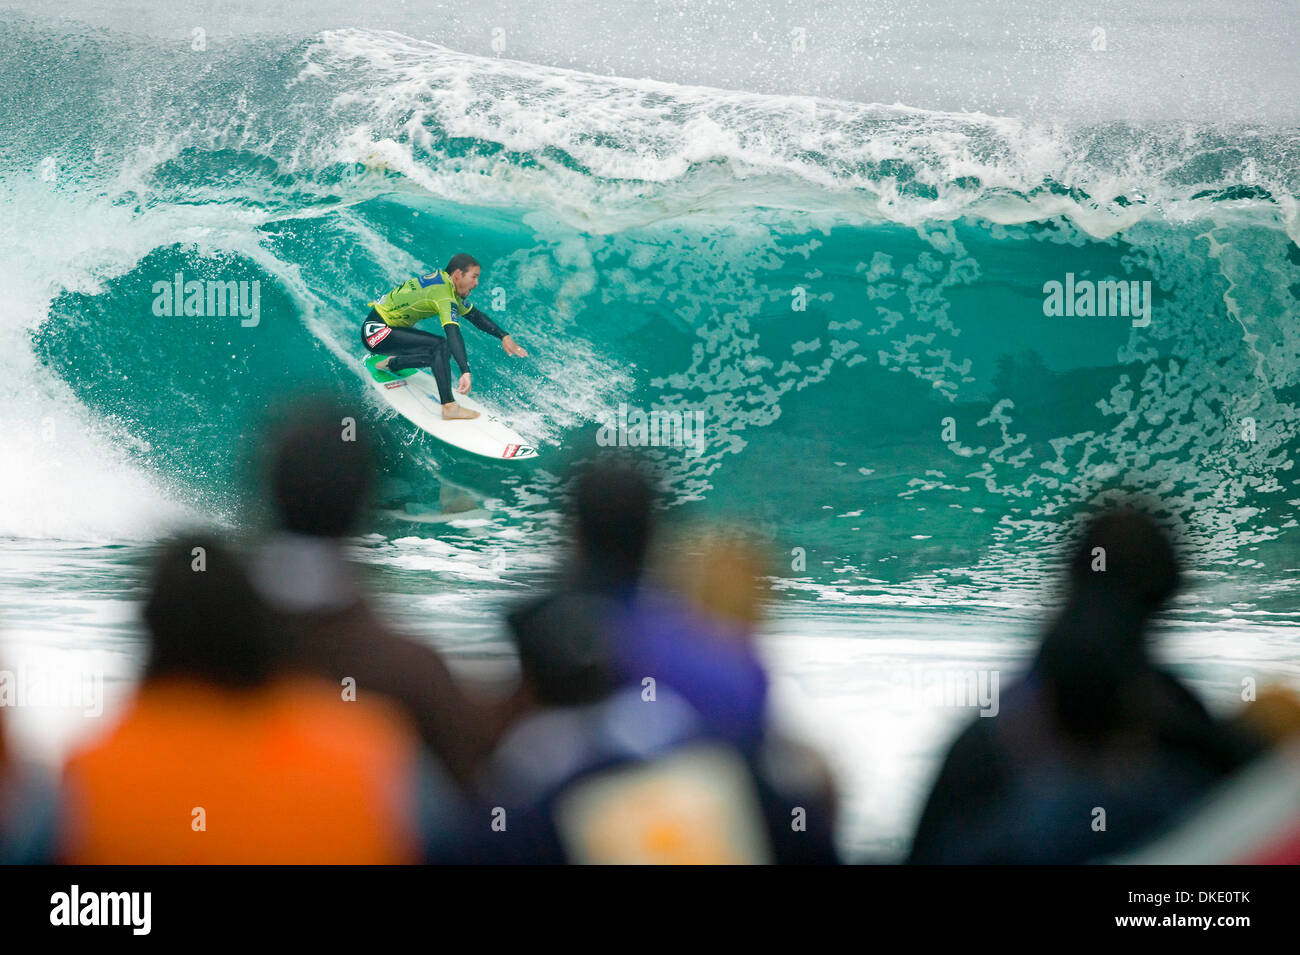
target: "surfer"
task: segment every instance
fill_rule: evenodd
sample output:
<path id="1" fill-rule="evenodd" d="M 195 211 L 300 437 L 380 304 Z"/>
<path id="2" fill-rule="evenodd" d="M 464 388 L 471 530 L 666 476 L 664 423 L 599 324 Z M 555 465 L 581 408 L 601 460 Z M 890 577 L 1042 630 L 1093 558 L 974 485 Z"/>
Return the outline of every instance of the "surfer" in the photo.
<path id="1" fill-rule="evenodd" d="M 372 310 L 363 322 L 362 341 L 370 353 L 388 356 L 374 366 L 389 373 L 428 366 L 437 384 L 444 419 L 473 419 L 479 413 L 461 406 L 453 400 L 450 379 L 450 358 L 454 357 L 461 372 L 457 390 L 460 394 L 469 394 L 471 379 L 466 351 L 458 322 L 462 317 L 481 330 L 501 340 L 503 349 L 514 357 L 527 357 L 527 352 L 485 314 L 469 303 L 467 297 L 478 283 L 482 267 L 472 256 L 461 252 L 451 258 L 445 269 L 411 279 L 369 304 Z M 446 337 L 413 328 L 417 323 L 437 315 Z"/>

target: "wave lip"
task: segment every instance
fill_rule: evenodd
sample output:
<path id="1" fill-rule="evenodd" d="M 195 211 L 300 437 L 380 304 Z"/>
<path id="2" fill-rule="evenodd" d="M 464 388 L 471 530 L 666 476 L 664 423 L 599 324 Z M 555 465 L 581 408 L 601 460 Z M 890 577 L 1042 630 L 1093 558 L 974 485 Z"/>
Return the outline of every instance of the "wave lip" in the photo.
<path id="1" fill-rule="evenodd" d="M 1212 123 L 1072 124 L 800 96 L 770 95 L 604 76 L 468 54 L 392 32 L 347 30 L 325 32 L 307 48 L 295 87 L 328 98 L 327 112 L 339 130 L 315 161 L 378 165 L 407 177 L 439 197 L 556 209 L 584 228 L 612 229 L 663 216 L 726 212 L 736 205 L 914 224 L 971 215 L 1006 223 L 1045 220 L 1064 215 L 1096 237 L 1107 237 L 1154 213 L 1178 219 L 1228 214 L 1277 221 L 1294 236 L 1296 196 L 1300 193 L 1300 130 Z"/>

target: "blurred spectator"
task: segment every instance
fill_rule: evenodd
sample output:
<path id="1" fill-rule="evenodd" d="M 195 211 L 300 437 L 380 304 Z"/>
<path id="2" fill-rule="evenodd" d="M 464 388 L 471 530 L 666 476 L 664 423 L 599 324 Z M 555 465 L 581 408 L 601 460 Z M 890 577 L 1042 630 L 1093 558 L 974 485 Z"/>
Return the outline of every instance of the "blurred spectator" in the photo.
<path id="1" fill-rule="evenodd" d="M 1287 744 L 1300 735 L 1300 695 L 1288 687 L 1279 684 L 1265 686 L 1260 689 L 1256 699 L 1245 706 L 1235 721 L 1247 731 L 1251 732 L 1275 746 Z"/>
<path id="2" fill-rule="evenodd" d="M 140 688 L 116 727 L 71 755 L 65 770 L 61 857 L 68 862 L 85 864 L 258 863 L 390 863 L 418 861 L 424 841 L 417 822 L 423 752 L 409 724 L 391 707 L 378 702 L 341 702 L 339 687 L 303 678 L 274 679 L 279 642 L 267 631 L 267 613 L 238 561 L 218 540 L 206 535 L 190 535 L 165 546 L 157 560 L 144 613 L 149 635 L 148 661 Z"/>
<path id="3" fill-rule="evenodd" d="M 643 577 L 655 529 L 656 489 L 647 464 L 635 458 L 618 456 L 579 469 L 571 481 L 568 505 L 573 546 L 567 574 L 556 591 L 515 611 L 510 619 L 517 640 L 563 641 L 570 622 L 584 616 L 600 639 L 603 690 L 626 682 L 641 687 L 646 679 L 672 688 L 697 710 L 702 720 L 727 738 L 753 745 L 760 736 L 767 679 L 747 642 L 724 637 L 724 628 L 686 606 L 679 595 L 669 595 L 645 584 Z"/>
<path id="4" fill-rule="evenodd" d="M 772 820 L 776 857 L 783 862 L 833 862 L 832 840 L 837 798 L 830 766 L 819 751 L 775 729 L 766 713 L 768 679 L 757 653 L 756 633 L 764 617 L 769 592 L 765 582 L 768 570 L 763 553 L 752 537 L 716 528 L 690 535 L 674 551 L 666 566 L 667 594 L 681 594 L 704 649 L 727 655 L 722 669 L 737 674 L 726 693 L 710 677 L 707 658 L 701 658 L 701 680 L 696 685 L 701 696 L 713 699 L 709 730 L 741 747 L 753 761 L 765 814 Z M 664 627 L 661 621 L 657 631 L 634 627 L 635 635 L 645 640 L 650 632 L 661 646 L 692 629 Z M 796 831 L 789 824 L 797 808 L 805 828 Z"/>
<path id="5" fill-rule="evenodd" d="M 4 726 L 4 707 L 0 705 L 0 864 L 35 864 L 52 862 L 56 788 L 43 771 L 18 759 L 9 749 Z"/>
<path id="6" fill-rule="evenodd" d="M 486 753 L 490 733 L 478 708 L 464 693 L 435 649 L 399 633 L 371 608 L 360 574 L 344 553 L 344 538 L 358 527 L 374 483 L 375 461 L 366 433 L 347 410 L 328 401 L 313 400 L 285 410 L 272 434 L 269 486 L 279 528 L 264 543 L 254 563 L 254 581 L 275 614 L 277 632 L 284 635 L 287 647 L 280 664 L 286 671 L 319 675 L 337 684 L 351 678 L 359 700 L 379 696 L 397 704 L 417 728 L 423 741 L 449 775 L 462 786 L 470 784 L 477 761 Z"/>
<path id="7" fill-rule="evenodd" d="M 1273 749 L 1229 778 L 1197 811 L 1171 833 L 1139 851 L 1110 860 L 1130 864 L 1300 864 L 1300 696 L 1283 686 L 1264 687 L 1255 701 L 1246 705 L 1241 720 L 1269 742 Z"/>
<path id="8" fill-rule="evenodd" d="M 757 618 L 756 602 L 736 597 L 725 605 L 736 613 L 717 617 L 666 591 L 653 593 L 641 580 L 653 531 L 654 491 L 645 470 L 624 460 L 588 467 L 575 480 L 571 502 L 575 551 L 569 574 L 559 590 L 513 613 L 509 620 L 520 658 L 525 706 L 494 755 L 483 792 L 513 820 L 505 831 L 489 831 L 485 814 L 476 844 L 483 857 L 510 861 L 649 862 L 833 862 L 827 774 L 809 773 L 796 748 L 779 741 L 764 747 L 764 703 L 767 684 L 747 629 Z M 739 561 L 706 549 L 707 557 L 743 577 L 737 593 L 757 595 L 752 552 Z"/>
<path id="9" fill-rule="evenodd" d="M 1211 717 L 1189 690 L 1151 660 L 1148 644 L 1151 617 L 1178 587 L 1178 563 L 1168 538 L 1153 521 L 1134 510 L 1106 512 L 1091 522 L 1069 566 L 1069 599 L 1046 634 L 1027 677 L 1003 694 L 997 716 L 976 718 L 950 748 L 918 824 L 910 860 L 915 863 L 1075 863 L 1126 850 L 1156 835 L 1213 786 L 1259 752 L 1263 741 Z"/>
<path id="10" fill-rule="evenodd" d="M 571 506 L 575 561 L 568 585 L 552 600 L 567 600 L 566 594 L 583 593 L 607 602 L 609 615 L 616 621 L 610 664 L 618 680 L 641 685 L 646 678 L 673 689 L 696 709 L 708 730 L 753 755 L 764 734 L 768 680 L 750 640 L 740 637 L 744 623 L 697 611 L 677 593 L 647 584 L 643 577 L 652 540 L 657 493 L 648 466 L 631 458 L 616 458 L 580 471 L 573 483 Z M 744 587 L 754 588 L 752 575 Z"/>
<path id="11" fill-rule="evenodd" d="M 703 741 L 699 717 L 691 707 L 666 687 L 647 700 L 637 686 L 618 685 L 613 678 L 609 622 L 598 599 L 572 594 L 511 620 L 529 708 L 507 731 L 492 760 L 481 790 L 487 800 L 472 842 L 476 861 L 528 863 L 599 862 L 759 862 L 771 860 L 757 802 L 745 765 L 730 748 L 692 748 Z"/>

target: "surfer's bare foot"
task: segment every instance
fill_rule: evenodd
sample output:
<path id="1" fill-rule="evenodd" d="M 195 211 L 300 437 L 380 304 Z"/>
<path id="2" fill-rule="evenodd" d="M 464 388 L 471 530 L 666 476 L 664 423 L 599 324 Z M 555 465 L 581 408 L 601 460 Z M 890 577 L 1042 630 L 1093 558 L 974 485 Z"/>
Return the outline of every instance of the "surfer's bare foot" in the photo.
<path id="1" fill-rule="evenodd" d="M 442 405 L 442 417 L 446 420 L 451 420 L 462 419 L 466 420 L 475 418 L 479 416 L 478 412 L 463 407 L 454 402 Z"/>
<path id="2" fill-rule="evenodd" d="M 375 363 L 374 368 L 381 371 L 387 371 L 393 356 L 388 356 Z"/>

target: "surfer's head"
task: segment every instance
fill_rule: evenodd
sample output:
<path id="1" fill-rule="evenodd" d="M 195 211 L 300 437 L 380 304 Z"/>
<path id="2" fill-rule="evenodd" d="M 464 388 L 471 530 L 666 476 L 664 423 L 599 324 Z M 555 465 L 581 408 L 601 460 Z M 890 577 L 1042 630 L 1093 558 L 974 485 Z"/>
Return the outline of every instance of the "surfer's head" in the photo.
<path id="1" fill-rule="evenodd" d="M 481 272 L 480 263 L 467 253 L 458 253 L 451 258 L 445 269 L 452 281 L 458 296 L 464 298 L 477 286 Z"/>

